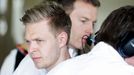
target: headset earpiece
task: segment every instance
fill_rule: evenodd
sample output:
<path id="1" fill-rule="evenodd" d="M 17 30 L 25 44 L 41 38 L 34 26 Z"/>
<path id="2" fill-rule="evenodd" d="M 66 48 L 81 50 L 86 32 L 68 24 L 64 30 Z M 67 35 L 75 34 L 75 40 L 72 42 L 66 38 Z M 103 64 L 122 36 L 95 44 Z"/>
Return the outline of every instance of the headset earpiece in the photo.
<path id="1" fill-rule="evenodd" d="M 122 57 L 125 57 L 123 58 L 134 56 L 134 33 L 132 32 L 131 32 L 124 34 L 124 35 L 121 40 L 119 44 L 118 43 L 119 47 L 118 45 L 118 51 Z"/>
<path id="2" fill-rule="evenodd" d="M 88 45 L 91 46 L 94 42 L 94 40 L 91 35 L 87 37 L 89 38 L 86 39 Z"/>

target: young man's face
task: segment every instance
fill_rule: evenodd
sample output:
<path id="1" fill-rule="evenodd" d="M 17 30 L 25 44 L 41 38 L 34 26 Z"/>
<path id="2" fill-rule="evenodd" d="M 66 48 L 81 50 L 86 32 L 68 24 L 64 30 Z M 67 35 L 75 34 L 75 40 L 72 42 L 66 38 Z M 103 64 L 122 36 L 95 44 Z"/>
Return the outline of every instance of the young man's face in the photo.
<path id="1" fill-rule="evenodd" d="M 37 68 L 44 68 L 48 69 L 52 67 L 59 62 L 58 61 L 58 60 L 60 56 L 60 49 L 61 45 L 58 39 L 50 29 L 50 27 L 48 25 L 48 20 L 44 20 L 39 22 L 34 23 L 30 23 L 26 25 L 26 32 L 25 36 L 28 46 L 29 49 L 28 50 L 29 53 Z"/>
<path id="2" fill-rule="evenodd" d="M 82 40 L 82 38 L 84 35 L 88 35 L 88 36 L 93 33 L 93 26 L 96 21 L 97 9 L 98 8 L 93 6 L 93 5 L 86 3 L 85 3 L 81 1 L 76 1 L 74 5 L 74 10 L 70 13 L 70 17 L 72 22 L 71 34 L 70 39 L 70 45 L 75 48 L 80 49 L 82 49 L 82 41 L 84 45 L 86 42 L 86 40 L 84 40 L 88 37 L 83 37 L 86 38 Z"/>

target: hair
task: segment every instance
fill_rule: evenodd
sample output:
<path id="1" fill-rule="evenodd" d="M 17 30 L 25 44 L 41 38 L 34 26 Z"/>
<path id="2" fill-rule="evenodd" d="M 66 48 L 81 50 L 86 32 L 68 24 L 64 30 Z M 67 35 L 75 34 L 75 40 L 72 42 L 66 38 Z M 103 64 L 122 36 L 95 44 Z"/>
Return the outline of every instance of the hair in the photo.
<path id="1" fill-rule="evenodd" d="M 55 0 L 59 3 L 62 4 L 64 8 L 67 13 L 68 14 L 69 14 L 73 11 L 74 7 L 74 3 L 77 1 L 81 1 L 86 3 L 91 4 L 96 7 L 100 7 L 100 3 L 99 0 Z"/>
<path id="2" fill-rule="evenodd" d="M 53 1 L 45 1 L 47 2 L 43 2 L 37 5 L 30 9 L 26 10 L 24 15 L 21 19 L 21 21 L 25 24 L 23 25 L 27 25 L 27 23 L 34 23 L 39 22 L 45 19 L 49 20 L 49 24 L 51 29 L 53 32 L 54 33 L 59 33 L 63 31 L 64 31 L 66 32 L 68 36 L 68 40 L 67 43 L 68 43 L 70 35 L 71 23 L 70 17 L 66 14 L 61 5 L 60 5 Z"/>
<path id="3" fill-rule="evenodd" d="M 95 36 L 96 43 L 101 42 L 99 41 L 103 41 L 109 44 L 115 48 L 117 51 L 118 45 L 121 40 L 126 34 L 131 32 L 134 33 L 134 6 L 132 6 L 128 5 L 128 6 L 121 7 L 117 9 L 112 12 L 111 13 L 105 20 L 102 25 L 100 29 L 97 33 L 96 38 Z"/>

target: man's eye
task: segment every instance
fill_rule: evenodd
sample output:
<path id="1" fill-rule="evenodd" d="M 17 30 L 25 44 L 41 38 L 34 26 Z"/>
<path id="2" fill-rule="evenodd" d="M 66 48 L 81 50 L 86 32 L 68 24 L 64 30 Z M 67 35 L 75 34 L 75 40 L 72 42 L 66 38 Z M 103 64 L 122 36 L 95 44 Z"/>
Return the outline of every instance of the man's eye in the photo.
<path id="1" fill-rule="evenodd" d="M 30 45 L 30 41 L 28 40 L 26 40 L 26 44 L 29 45 Z"/>
<path id="2" fill-rule="evenodd" d="M 85 20 L 81 20 L 82 23 L 88 22 Z"/>
<path id="3" fill-rule="evenodd" d="M 79 20 L 83 23 L 87 23 L 89 20 L 86 18 L 82 18 Z"/>
<path id="4" fill-rule="evenodd" d="M 36 42 L 39 43 L 43 42 L 43 40 L 37 39 Z"/>
<path id="5" fill-rule="evenodd" d="M 36 42 L 41 42 L 41 40 L 36 40 Z"/>

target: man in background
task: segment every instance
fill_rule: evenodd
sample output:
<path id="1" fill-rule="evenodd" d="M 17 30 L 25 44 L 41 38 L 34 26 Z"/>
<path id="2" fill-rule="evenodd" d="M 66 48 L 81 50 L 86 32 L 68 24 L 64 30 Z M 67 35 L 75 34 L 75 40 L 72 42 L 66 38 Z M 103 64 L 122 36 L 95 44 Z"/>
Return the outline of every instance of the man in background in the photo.
<path id="1" fill-rule="evenodd" d="M 86 54 L 81 55 L 71 59 L 69 59 L 63 62 L 55 67 L 50 71 L 46 74 L 49 75 L 134 75 L 134 67 L 130 65 L 125 62 L 124 58 L 128 58 L 134 55 L 134 45 L 133 47 L 134 41 L 134 6 L 123 6 L 111 12 L 103 23 L 100 29 L 97 33 L 95 38 L 96 44 L 90 52 Z"/>

